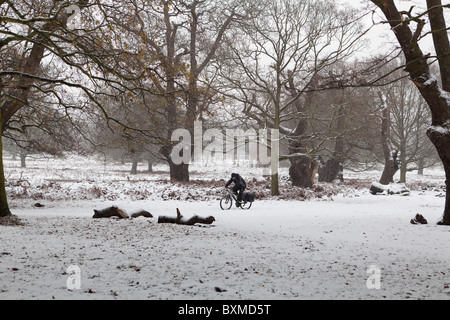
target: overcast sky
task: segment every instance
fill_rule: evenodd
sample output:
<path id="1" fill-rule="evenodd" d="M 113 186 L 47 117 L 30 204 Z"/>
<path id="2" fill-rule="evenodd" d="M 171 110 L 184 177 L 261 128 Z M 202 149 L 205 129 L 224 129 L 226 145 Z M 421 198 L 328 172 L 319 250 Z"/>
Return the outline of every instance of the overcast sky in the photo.
<path id="1" fill-rule="evenodd" d="M 369 50 L 372 52 L 386 52 L 392 50 L 393 47 L 398 45 L 393 33 L 390 29 L 389 25 L 385 24 L 378 24 L 371 29 L 366 38 L 370 41 L 370 46 Z M 381 11 L 369 0 L 336 0 L 344 4 L 350 5 L 361 10 L 361 12 L 368 13 L 364 20 L 367 28 L 373 25 L 373 21 L 378 22 L 382 21 L 384 18 Z M 426 10 L 426 0 L 398 0 L 396 3 L 399 10 L 409 11 L 412 5 L 416 6 L 412 12 L 417 14 Z M 429 52 L 434 54 L 431 36 L 428 36 L 420 41 L 421 47 L 425 54 Z M 449 4 L 450 0 L 443 0 L 442 4 Z M 449 24 L 450 26 L 450 9 L 445 9 L 448 10 Z M 426 24 L 424 31 L 429 30 L 426 28 L 430 25 Z M 411 26 L 414 31 L 415 26 L 412 23 Z"/>

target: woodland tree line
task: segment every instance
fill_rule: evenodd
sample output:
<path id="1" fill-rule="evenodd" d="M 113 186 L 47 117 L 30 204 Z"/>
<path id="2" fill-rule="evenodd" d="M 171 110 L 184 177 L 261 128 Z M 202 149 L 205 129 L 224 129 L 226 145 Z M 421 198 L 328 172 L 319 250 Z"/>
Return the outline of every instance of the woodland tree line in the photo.
<path id="1" fill-rule="evenodd" d="M 381 184 L 389 184 L 399 169 L 402 183 L 406 181 L 406 172 L 442 163 L 449 176 L 449 153 L 450 74 L 450 50 L 444 13 L 449 6 L 438 0 L 427 0 L 419 10 L 400 11 L 392 0 L 367 1 L 367 10 L 361 11 L 327 0 L 223 0 L 125 0 L 81 0 L 77 2 L 50 0 L 0 0 L 0 74 L 2 150 L 6 148 L 25 157 L 29 153 L 46 153 L 58 156 L 66 152 L 119 152 L 133 160 L 163 161 L 169 164 L 171 180 L 189 182 L 189 164 L 174 164 L 170 155 L 175 143 L 170 138 L 175 129 L 186 128 L 193 134 L 195 121 L 202 121 L 204 128 L 279 129 L 282 160 L 288 161 L 290 180 L 294 186 L 311 187 L 318 172 L 320 181 L 343 179 L 342 168 L 360 170 L 384 163 L 380 179 Z M 375 24 L 388 24 L 399 42 L 387 52 L 369 52 L 365 36 L 373 25 L 364 23 L 369 16 Z M 10 215 L 5 190 L 3 168 L 0 163 L 0 215 Z M 426 55 L 419 46 L 423 37 L 432 34 L 436 52 Z M 278 194 L 278 173 L 272 175 L 272 194 Z M 448 192 L 443 223 L 450 224 Z"/>

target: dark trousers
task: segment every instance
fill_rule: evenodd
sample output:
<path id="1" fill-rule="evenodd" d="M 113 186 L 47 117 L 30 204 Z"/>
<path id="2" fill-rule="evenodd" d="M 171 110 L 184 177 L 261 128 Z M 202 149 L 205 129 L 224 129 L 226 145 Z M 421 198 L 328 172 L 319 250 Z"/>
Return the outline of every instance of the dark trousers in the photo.
<path id="1" fill-rule="evenodd" d="M 237 200 L 238 202 L 242 201 L 242 197 L 244 192 L 246 188 L 243 186 L 234 186 L 233 189 L 233 193 L 237 195 Z"/>

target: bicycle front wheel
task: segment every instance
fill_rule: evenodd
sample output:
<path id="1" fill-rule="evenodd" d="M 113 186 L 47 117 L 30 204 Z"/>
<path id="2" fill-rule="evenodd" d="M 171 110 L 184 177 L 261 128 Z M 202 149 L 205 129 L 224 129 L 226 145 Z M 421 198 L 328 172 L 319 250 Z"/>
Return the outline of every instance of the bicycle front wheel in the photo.
<path id="1" fill-rule="evenodd" d="M 222 210 L 230 210 L 232 206 L 233 202 L 232 198 L 228 195 L 225 195 L 220 201 L 220 206 Z"/>

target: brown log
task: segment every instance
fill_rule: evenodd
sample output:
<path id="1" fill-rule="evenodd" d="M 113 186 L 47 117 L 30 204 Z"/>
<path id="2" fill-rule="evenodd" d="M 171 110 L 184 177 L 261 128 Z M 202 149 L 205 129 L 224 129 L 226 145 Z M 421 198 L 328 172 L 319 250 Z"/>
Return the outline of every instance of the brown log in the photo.
<path id="1" fill-rule="evenodd" d="M 94 208 L 94 214 L 93 218 L 106 218 L 117 217 L 120 219 L 126 219 L 129 217 L 128 216 L 124 211 L 120 209 L 116 206 L 114 206 L 101 210 L 95 210 Z"/>
<path id="2" fill-rule="evenodd" d="M 370 188 L 370 193 L 374 195 L 379 194 L 377 193 L 382 193 L 386 191 L 387 191 L 387 187 L 384 186 L 379 183 L 372 183 L 371 187 Z"/>
<path id="3" fill-rule="evenodd" d="M 133 218 L 143 217 L 148 218 L 153 218 L 153 215 L 150 213 L 144 210 L 141 210 L 141 211 L 134 213 L 130 215 L 132 219 Z"/>
<path id="4" fill-rule="evenodd" d="M 134 213 L 129 216 L 125 211 L 121 209 L 116 206 L 114 206 L 101 210 L 94 210 L 94 214 L 93 218 L 107 218 L 116 217 L 120 219 L 137 218 L 142 216 L 148 218 L 153 218 L 152 214 L 144 210 Z"/>
<path id="5" fill-rule="evenodd" d="M 401 184 L 395 184 L 383 185 L 379 183 L 373 182 L 369 190 L 371 194 L 375 195 L 379 193 L 383 193 L 386 192 L 387 194 L 391 195 L 400 194 L 398 195 L 408 196 L 410 193 L 410 191 L 405 185 Z"/>
<path id="6" fill-rule="evenodd" d="M 198 223 L 201 224 L 212 224 L 215 220 L 215 218 L 211 216 L 205 217 L 200 217 L 196 215 L 188 219 L 185 219 L 181 214 L 179 209 L 177 207 L 177 217 L 175 217 L 159 216 L 158 221 L 158 223 L 167 223 L 183 225 L 194 225 Z"/>

